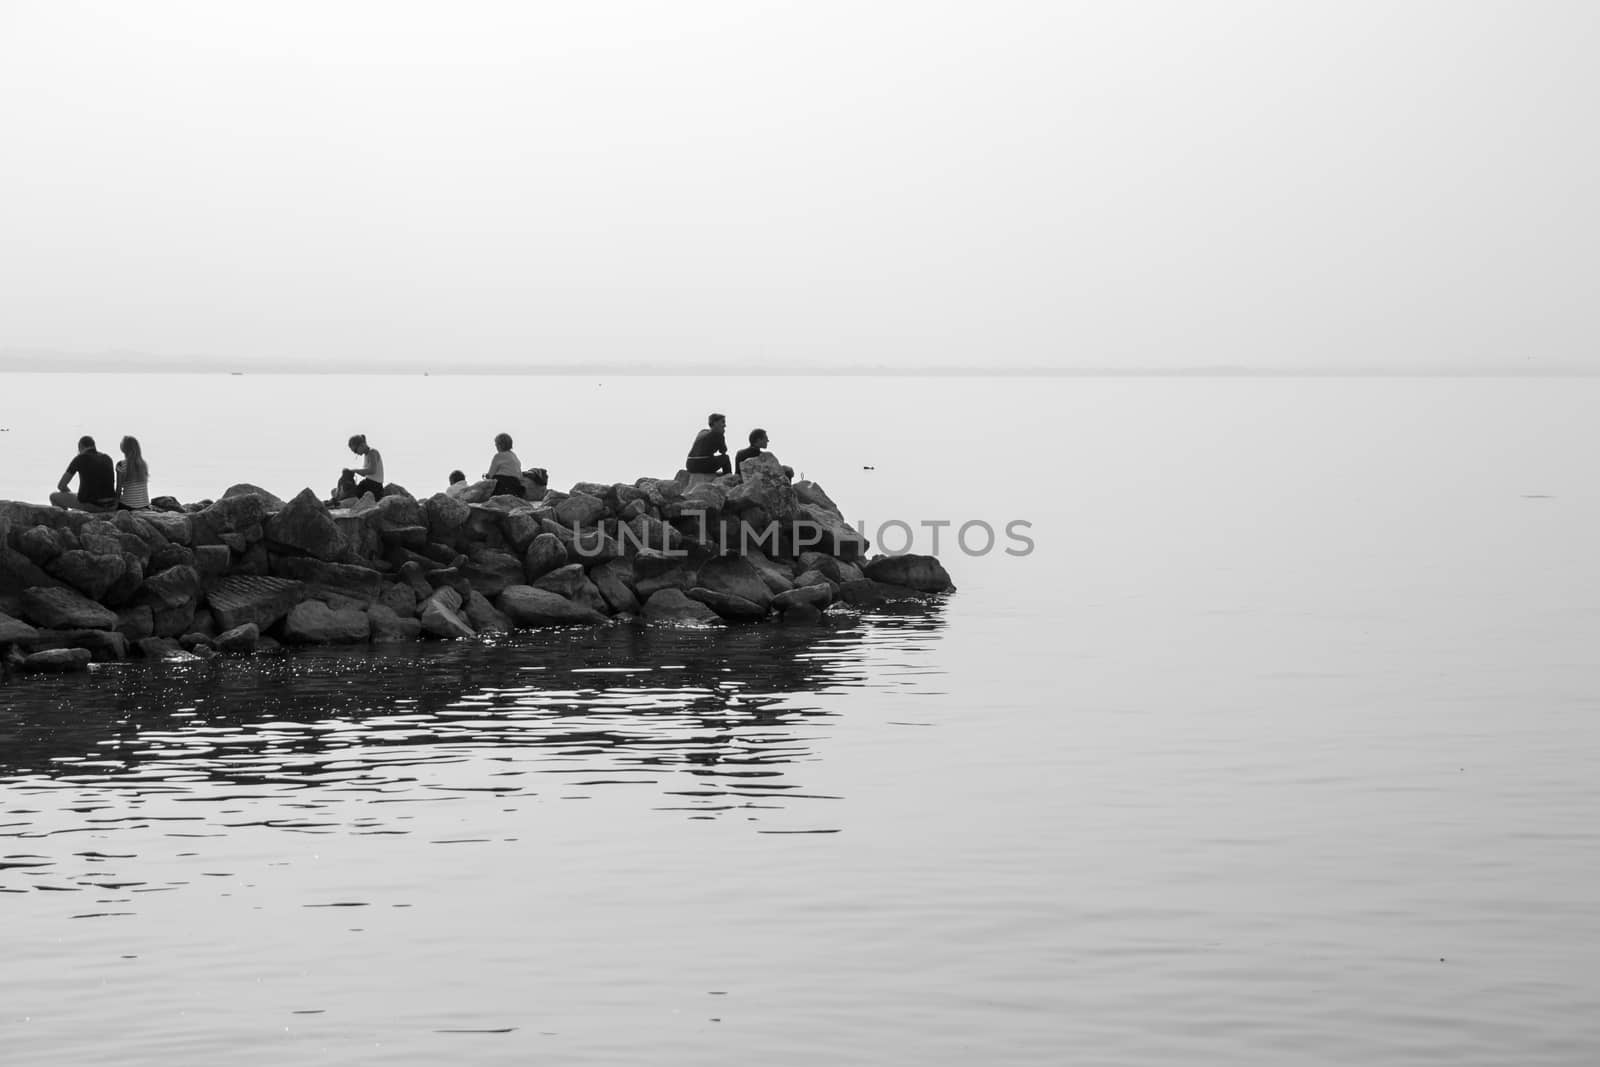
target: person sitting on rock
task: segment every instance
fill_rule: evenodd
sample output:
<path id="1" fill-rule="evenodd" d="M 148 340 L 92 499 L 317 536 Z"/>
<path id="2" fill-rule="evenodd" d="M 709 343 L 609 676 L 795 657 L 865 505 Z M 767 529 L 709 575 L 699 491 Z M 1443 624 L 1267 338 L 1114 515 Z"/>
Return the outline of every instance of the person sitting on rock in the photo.
<path id="1" fill-rule="evenodd" d="M 518 497 L 526 497 L 526 489 L 523 481 L 520 461 L 512 449 L 514 440 L 506 432 L 495 435 L 494 441 L 497 451 L 484 477 L 494 481 L 494 495 L 510 495 Z"/>
<path id="2" fill-rule="evenodd" d="M 473 484 L 468 482 L 463 471 L 458 469 L 452 471 L 449 476 L 449 484 L 444 492 L 453 499 L 462 499 L 474 488 Z"/>
<path id="3" fill-rule="evenodd" d="M 149 474 L 148 466 L 142 455 L 142 449 L 138 440 L 132 436 L 123 436 L 119 447 L 125 458 L 115 464 L 115 471 L 120 510 L 147 510 L 151 507 L 148 488 Z"/>
<path id="4" fill-rule="evenodd" d="M 765 429 L 757 428 L 750 432 L 749 437 L 750 446 L 737 452 L 734 462 L 734 472 L 739 473 L 740 468 L 745 461 L 762 454 L 769 442 Z M 786 466 L 781 466 L 785 474 L 791 481 L 794 475 L 793 468 Z"/>
<path id="5" fill-rule="evenodd" d="M 118 498 L 113 462 L 108 455 L 98 452 L 93 437 L 86 435 L 79 439 L 78 452 L 59 481 L 57 491 L 50 495 L 50 501 L 53 506 L 95 512 L 108 512 L 116 509 Z M 76 495 L 68 489 L 69 482 L 75 474 L 80 479 Z"/>
<path id="6" fill-rule="evenodd" d="M 349 439 L 348 446 L 354 454 L 364 457 L 363 466 L 354 469 L 346 468 L 342 473 L 352 479 L 361 478 L 353 487 L 354 491 L 351 495 L 358 497 L 370 492 L 375 500 L 381 499 L 383 494 L 384 471 L 382 458 L 379 451 L 368 444 L 364 435 L 358 433 Z M 346 485 L 342 476 L 339 491 L 343 491 Z"/>
<path id="7" fill-rule="evenodd" d="M 727 453 L 727 446 L 725 438 L 726 418 L 722 413 L 712 413 L 708 418 L 708 428 L 700 430 L 692 444 L 685 462 L 685 469 L 692 474 L 730 474 L 733 468 Z"/>

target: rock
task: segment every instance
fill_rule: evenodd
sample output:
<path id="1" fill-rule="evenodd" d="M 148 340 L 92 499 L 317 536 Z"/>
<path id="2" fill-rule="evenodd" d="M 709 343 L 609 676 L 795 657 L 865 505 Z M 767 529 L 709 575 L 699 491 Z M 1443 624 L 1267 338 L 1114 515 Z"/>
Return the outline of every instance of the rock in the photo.
<path id="1" fill-rule="evenodd" d="M 36 650 L 75 648 L 87 650 L 94 661 L 109 662 L 126 660 L 129 641 L 122 633 L 111 630 L 83 629 L 73 630 L 46 630 L 38 631 L 39 637 L 34 646 Z"/>
<path id="2" fill-rule="evenodd" d="M 292 608 L 284 622 L 283 636 L 287 641 L 318 644 L 347 644 L 367 641 L 370 635 L 370 621 L 366 611 L 359 608 L 347 608 L 335 610 L 319 600 L 307 600 Z"/>
<path id="3" fill-rule="evenodd" d="M 0 595 L 17 595 L 29 587 L 56 587 L 66 585 L 36 565 L 22 554 L 0 543 Z"/>
<path id="4" fill-rule="evenodd" d="M 430 536 L 434 541 L 449 541 L 467 522 L 471 514 L 468 505 L 443 493 L 438 493 L 428 499 L 425 504 L 425 509 Z"/>
<path id="5" fill-rule="evenodd" d="M 585 571 L 582 564 L 574 563 L 557 568 L 532 583 L 534 588 L 548 590 L 566 599 L 574 599 L 585 580 Z"/>
<path id="6" fill-rule="evenodd" d="M 570 558 L 580 560 L 585 567 L 593 567 L 622 555 L 621 550 L 616 541 L 602 530 L 598 528 L 579 531 L 566 546 Z"/>
<path id="7" fill-rule="evenodd" d="M 623 529 L 619 530 L 620 547 L 624 553 L 631 556 L 646 551 L 661 553 L 680 552 L 685 544 L 682 535 L 668 523 L 659 518 L 637 517 L 627 521 Z"/>
<path id="8" fill-rule="evenodd" d="M 497 601 L 498 608 L 518 627 L 533 627 L 576 624 L 589 625 L 606 622 L 605 616 L 547 589 L 541 589 L 526 585 L 513 585 L 503 591 Z"/>
<path id="9" fill-rule="evenodd" d="M 409 496 L 398 495 L 386 492 L 384 498 L 377 502 L 375 509 L 366 515 L 366 520 L 380 530 L 390 530 L 427 527 L 427 518 L 425 508 Z"/>
<path id="10" fill-rule="evenodd" d="M 288 614 L 289 610 L 305 598 L 306 592 L 302 582 L 273 577 L 237 576 L 223 577 L 205 599 L 221 628 L 229 629 L 253 622 L 260 630 L 265 630 Z"/>
<path id="11" fill-rule="evenodd" d="M 285 502 L 279 497 L 260 487 L 247 483 L 238 483 L 228 488 L 222 495 L 222 500 L 245 495 L 253 495 L 259 498 L 267 510 L 279 510 L 285 506 Z"/>
<path id="12" fill-rule="evenodd" d="M 227 572 L 232 558 L 230 550 L 221 545 L 204 545 L 193 549 L 194 565 L 202 577 L 203 582 L 208 583 Z"/>
<path id="13" fill-rule="evenodd" d="M 586 493 L 576 493 L 569 496 L 555 507 L 555 521 L 570 530 L 593 526 L 608 513 L 603 499 Z"/>
<path id="14" fill-rule="evenodd" d="M 214 642 L 215 647 L 221 651 L 231 653 L 249 653 L 255 650 L 261 638 L 259 627 L 252 623 L 246 624 L 229 629 L 218 635 Z"/>
<path id="15" fill-rule="evenodd" d="M 482 593 L 474 589 L 465 600 L 462 608 L 467 622 L 478 634 L 507 632 L 512 628 L 511 619 L 496 609 Z"/>
<path id="16" fill-rule="evenodd" d="M 812 548 L 842 560 L 853 560 L 863 556 L 868 546 L 866 538 L 835 515 L 816 505 L 800 503 L 798 517 L 782 527 L 794 554 L 798 555 Z"/>
<path id="17" fill-rule="evenodd" d="M 58 648 L 33 653 L 25 657 L 21 665 L 22 670 L 32 672 L 67 672 L 87 669 L 92 657 L 88 650 L 81 648 Z"/>
<path id="18" fill-rule="evenodd" d="M 426 571 L 422 565 L 415 562 L 407 562 L 400 568 L 399 575 L 401 580 L 414 591 L 413 603 L 420 603 L 433 593 L 433 588 L 426 578 Z"/>
<path id="19" fill-rule="evenodd" d="M 473 591 L 470 580 L 456 567 L 434 569 L 424 575 L 435 591 L 445 588 L 453 589 L 462 601 Z M 453 605 L 452 609 L 458 608 L 460 605 Z"/>
<path id="20" fill-rule="evenodd" d="M 817 483 L 807 480 L 803 480 L 793 484 L 792 488 L 799 502 L 812 505 L 830 513 L 842 519 L 842 513 L 836 504 Z"/>
<path id="21" fill-rule="evenodd" d="M 725 557 L 707 561 L 698 569 L 697 584 L 707 589 L 742 599 L 756 605 L 763 614 L 772 603 L 772 594 L 757 568 L 746 559 L 739 557 Z"/>
<path id="22" fill-rule="evenodd" d="M 201 578 L 197 569 L 187 566 L 175 566 L 148 576 L 144 583 L 144 590 L 150 599 L 164 608 L 173 608 L 197 599 L 201 586 Z"/>
<path id="23" fill-rule="evenodd" d="M 839 601 L 860 608 L 874 608 L 898 601 L 921 600 L 920 592 L 905 587 L 878 582 L 868 578 L 841 583 L 837 596 Z"/>
<path id="24" fill-rule="evenodd" d="M 298 549 L 320 560 L 332 561 L 344 555 L 344 543 L 337 526 L 319 497 L 313 490 L 307 487 L 268 519 L 265 526 L 267 538 L 276 544 Z"/>
<path id="25" fill-rule="evenodd" d="M 408 617 L 401 617 L 382 603 L 376 603 L 367 609 L 371 625 L 371 640 L 375 643 L 389 643 L 418 640 L 422 633 L 422 625 L 419 619 Z"/>
<path id="26" fill-rule="evenodd" d="M 155 637 L 144 639 L 137 643 L 139 651 L 147 658 L 170 664 L 196 663 L 201 661 L 201 657 L 182 649 L 177 641 L 170 638 Z"/>
<path id="27" fill-rule="evenodd" d="M 22 531 L 16 538 L 16 548 L 36 565 L 45 566 L 61 554 L 63 550 L 57 531 L 42 525 L 37 525 Z"/>
<path id="28" fill-rule="evenodd" d="M 687 489 L 679 504 L 679 514 L 691 513 L 720 512 L 727 506 L 728 493 L 714 482 L 702 482 Z"/>
<path id="29" fill-rule="evenodd" d="M 149 511 L 142 516 L 143 520 L 160 533 L 171 545 L 188 546 L 192 544 L 192 534 L 191 517 L 181 512 L 157 511 Z"/>
<path id="30" fill-rule="evenodd" d="M 126 575 L 127 565 L 120 551 L 110 554 L 95 554 L 83 549 L 73 549 L 62 553 L 52 561 L 46 569 L 53 575 L 94 600 L 100 600 L 112 586 Z"/>
<path id="31" fill-rule="evenodd" d="M 416 618 L 418 598 L 414 586 L 407 582 L 402 581 L 386 585 L 377 599 L 375 606 L 381 605 L 400 618 L 407 619 Z"/>
<path id="32" fill-rule="evenodd" d="M 475 632 L 459 613 L 461 599 L 454 589 L 447 587 L 437 591 L 424 602 L 419 615 L 421 631 L 435 637 L 446 639 L 471 638 L 476 636 Z"/>
<path id="33" fill-rule="evenodd" d="M 799 561 L 802 568 L 816 571 L 835 584 L 859 580 L 866 576 L 855 566 L 818 552 L 806 552 L 801 555 Z"/>
<path id="34" fill-rule="evenodd" d="M 716 612 L 702 603 L 689 597 L 681 590 L 668 588 L 659 590 L 652 594 L 643 606 L 642 615 L 648 625 L 723 625 L 723 620 Z"/>
<path id="35" fill-rule="evenodd" d="M 195 604 L 191 602 L 171 608 L 152 607 L 152 621 L 155 637 L 175 637 L 194 628 L 195 617 L 197 613 Z"/>
<path id="36" fill-rule="evenodd" d="M 820 623 L 823 619 L 822 611 L 813 604 L 805 603 L 791 603 L 782 609 L 781 617 L 783 622 L 787 624 L 808 625 L 815 625 Z"/>
<path id="37" fill-rule="evenodd" d="M 414 551 L 420 550 L 427 544 L 430 533 L 426 526 L 418 525 L 416 526 L 398 526 L 385 528 L 380 531 L 380 540 L 383 545 L 390 548 L 399 547 Z"/>
<path id="38" fill-rule="evenodd" d="M 529 509 L 512 510 L 501 519 L 501 531 L 508 547 L 520 556 L 526 553 L 530 545 L 540 532 L 539 521 Z"/>
<path id="39" fill-rule="evenodd" d="M 866 578 L 923 592 L 944 593 L 953 592 L 955 588 L 945 568 L 932 556 L 912 554 L 904 554 L 892 556 L 876 556 L 861 568 Z"/>
<path id="40" fill-rule="evenodd" d="M 819 609 L 827 606 L 833 598 L 832 589 L 825 582 L 796 588 L 776 595 L 773 600 L 773 607 L 783 612 L 796 604 L 809 604 Z"/>
<path id="41" fill-rule="evenodd" d="M 335 593 L 351 597 L 366 603 L 374 601 L 381 594 L 384 584 L 383 575 L 377 571 L 360 565 L 328 562 L 318 559 L 293 556 L 273 557 L 270 565 L 272 576 L 304 583 L 307 596 Z"/>
<path id="42" fill-rule="evenodd" d="M 176 566 L 197 566 L 197 558 L 194 551 L 186 547 L 169 542 L 153 551 L 146 569 L 148 575 Z M 229 559 L 228 555 L 224 551 L 223 560 Z M 218 546 L 207 546 L 213 549 Z"/>
<path id="43" fill-rule="evenodd" d="M 820 584 L 827 585 L 831 595 L 836 596 L 840 583 L 829 578 L 817 569 L 807 569 L 796 575 L 794 582 L 795 588 L 800 588 L 811 585 Z"/>
<path id="44" fill-rule="evenodd" d="M 604 600 L 610 613 L 638 613 L 640 604 L 632 589 L 633 573 L 630 564 L 624 560 L 617 559 L 601 564 L 589 572 L 589 577 Z"/>
<path id="45" fill-rule="evenodd" d="M 117 616 L 113 611 L 71 589 L 33 587 L 22 592 L 22 607 L 25 618 L 40 627 L 54 629 L 93 629 L 112 630 L 117 624 Z"/>
<path id="46" fill-rule="evenodd" d="M 215 502 L 189 516 L 192 545 L 221 543 L 222 534 L 235 533 L 243 537 L 248 532 L 254 536 L 245 538 L 247 543 L 259 539 L 267 513 L 263 498 L 256 494 L 243 494 Z"/>
<path id="47" fill-rule="evenodd" d="M 29 644 L 37 640 L 39 631 L 34 627 L 5 613 L 0 613 L 0 646 L 15 644 Z"/>
<path id="48" fill-rule="evenodd" d="M 781 522 L 789 521 L 799 516 L 799 500 L 781 464 L 770 454 L 763 454 L 747 460 L 741 465 L 738 475 L 740 483 L 727 494 L 725 508 L 735 512 L 741 512 L 757 507 L 770 519 Z"/>
<path id="49" fill-rule="evenodd" d="M 775 595 L 795 588 L 792 566 L 774 561 L 758 550 L 752 550 L 745 553 L 744 557 L 757 572 L 770 591 Z"/>
<path id="50" fill-rule="evenodd" d="M 554 533 L 539 533 L 530 543 L 524 558 L 524 577 L 526 582 L 532 582 L 567 564 L 568 553 L 558 537 Z"/>
<path id="51" fill-rule="evenodd" d="M 765 608 L 742 597 L 702 587 L 693 587 L 688 592 L 688 596 L 708 606 L 723 618 L 742 621 L 753 621 L 763 619 L 767 613 Z"/>
<path id="52" fill-rule="evenodd" d="M 499 549 L 481 548 L 471 554 L 463 572 L 471 582 L 474 588 L 487 597 L 495 597 L 509 585 L 522 584 L 525 580 L 525 570 L 523 562 L 518 556 Z"/>

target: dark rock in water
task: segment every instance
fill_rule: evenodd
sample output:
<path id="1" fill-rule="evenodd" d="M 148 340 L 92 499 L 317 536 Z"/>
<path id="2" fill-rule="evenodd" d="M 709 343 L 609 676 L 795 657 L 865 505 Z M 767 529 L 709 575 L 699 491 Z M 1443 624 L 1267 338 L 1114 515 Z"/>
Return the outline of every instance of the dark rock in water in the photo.
<path id="1" fill-rule="evenodd" d="M 529 545 L 524 558 L 524 577 L 526 582 L 532 582 L 567 564 L 568 554 L 559 537 L 552 533 L 545 532 L 535 536 Z"/>
<path id="2" fill-rule="evenodd" d="M 413 590 L 413 603 L 419 603 L 427 599 L 433 593 L 433 586 L 426 580 L 426 571 L 421 565 L 414 562 L 408 562 L 401 567 L 399 573 L 400 579 Z"/>
<path id="3" fill-rule="evenodd" d="M 903 554 L 894 556 L 877 556 L 863 565 L 862 570 L 867 578 L 924 592 L 944 593 L 953 592 L 955 588 L 948 573 L 935 557 L 913 554 Z"/>
<path id="4" fill-rule="evenodd" d="M 379 572 L 359 565 L 327 562 L 319 559 L 293 556 L 273 557 L 271 568 L 273 577 L 303 582 L 308 596 L 323 593 L 337 593 L 369 603 L 377 598 L 382 591 L 384 580 Z"/>
<path id="5" fill-rule="evenodd" d="M 394 613 L 397 617 L 408 619 L 416 617 L 418 598 L 415 587 L 407 581 L 386 584 L 374 605 L 381 605 Z M 422 579 L 420 573 L 417 578 Z"/>
<path id="6" fill-rule="evenodd" d="M 859 580 L 866 575 L 852 563 L 844 562 L 819 552 L 805 552 L 799 558 L 799 564 L 803 570 L 816 571 L 829 581 L 835 584 Z"/>
<path id="7" fill-rule="evenodd" d="M 175 566 L 149 576 L 144 583 L 144 589 L 150 599 L 165 608 L 173 608 L 197 599 L 201 586 L 201 576 L 195 568 L 187 566 Z"/>
<path id="8" fill-rule="evenodd" d="M 87 669 L 92 657 L 88 650 L 81 648 L 59 648 L 35 652 L 25 657 L 21 665 L 22 670 L 32 672 L 67 672 Z"/>
<path id="9" fill-rule="evenodd" d="M 338 559 L 343 555 L 344 545 L 337 526 L 318 496 L 307 487 L 266 521 L 266 537 L 276 544 L 298 549 L 320 560 L 331 561 Z"/>
<path id="10" fill-rule="evenodd" d="M 260 630 L 253 622 L 226 630 L 217 636 L 214 643 L 216 648 L 224 652 L 235 653 L 249 653 L 255 650 L 260 640 Z"/>
<path id="11" fill-rule="evenodd" d="M 0 646 L 17 643 L 29 644 L 38 638 L 38 630 L 32 626 L 7 614 L 0 613 Z"/>
<path id="12" fill-rule="evenodd" d="M 115 612 L 73 590 L 62 588 L 43 588 L 35 587 L 23 591 L 21 600 L 24 617 L 39 627 L 55 629 L 114 629 L 118 621 Z"/>
<path id="13" fill-rule="evenodd" d="M 197 612 L 195 604 L 191 602 L 171 608 L 163 608 L 152 606 L 152 621 L 156 637 L 175 637 L 193 629 Z"/>
<path id="14" fill-rule="evenodd" d="M 422 625 L 419 619 L 408 617 L 401 617 L 381 603 L 375 603 L 367 610 L 371 623 L 371 640 L 376 643 L 387 643 L 418 640 L 422 633 Z"/>
<path id="15" fill-rule="evenodd" d="M 462 611 L 468 624 L 479 634 L 508 632 L 512 627 L 510 619 L 495 608 L 485 596 L 474 589 L 462 604 Z"/>
<path id="16" fill-rule="evenodd" d="M 97 555 L 83 549 L 73 549 L 62 553 L 49 564 L 47 571 L 95 601 L 101 599 L 116 581 L 125 575 L 127 567 L 121 552 L 104 555 Z"/>
<path id="17" fill-rule="evenodd" d="M 33 645 L 36 650 L 75 648 L 87 650 L 94 661 L 111 662 L 125 660 L 128 652 L 128 638 L 116 631 L 88 629 L 72 630 L 47 630 L 39 631 L 38 641 Z"/>
<path id="18" fill-rule="evenodd" d="M 870 579 L 861 579 L 840 584 L 838 595 L 839 601 L 860 608 L 874 608 L 900 601 L 921 601 L 924 595 L 919 591 Z"/>
<path id="19" fill-rule="evenodd" d="M 640 604 L 631 587 L 633 576 L 632 568 L 627 561 L 618 559 L 601 564 L 589 572 L 589 576 L 606 603 L 611 613 L 638 613 Z"/>
<path id="20" fill-rule="evenodd" d="M 513 585 L 503 591 L 497 602 L 499 609 L 517 626 L 589 625 L 606 622 L 605 616 L 547 589 L 541 589 L 526 585 Z"/>
<path id="21" fill-rule="evenodd" d="M 637 598 L 643 601 L 647 601 L 660 591 L 670 589 L 684 592 L 701 584 L 698 580 L 695 568 L 681 563 L 663 572 L 653 574 L 648 577 L 638 577 L 637 570 L 634 589 Z"/>
<path id="22" fill-rule="evenodd" d="M 446 586 L 437 590 L 421 606 L 419 618 L 422 631 L 433 636 L 446 639 L 472 638 L 477 634 L 460 614 L 463 602 L 459 593 L 452 587 Z"/>
<path id="23" fill-rule="evenodd" d="M 802 602 L 791 602 L 782 608 L 781 617 L 783 622 L 787 624 L 804 625 L 815 625 L 821 623 L 823 619 L 822 611 L 813 604 Z"/>
<path id="24" fill-rule="evenodd" d="M 808 604 L 819 609 L 827 606 L 833 598 L 831 587 L 824 583 L 818 583 L 805 586 L 798 586 L 791 590 L 777 595 L 773 600 L 773 605 L 777 610 L 785 611 L 797 604 Z"/>
<path id="25" fill-rule="evenodd" d="M 336 644 L 366 642 L 370 635 L 370 621 L 366 611 L 358 608 L 335 610 L 318 600 L 307 600 L 295 606 L 288 614 L 284 623 L 283 635 L 286 640 L 303 643 Z"/>
<path id="26" fill-rule="evenodd" d="M 647 623 L 653 625 L 689 625 L 710 626 L 723 625 L 723 619 L 712 609 L 678 589 L 664 588 L 653 593 L 644 604 L 641 615 Z"/>
<path id="27" fill-rule="evenodd" d="M 706 605 L 723 618 L 742 621 L 756 621 L 764 618 L 767 613 L 765 608 L 740 596 L 702 587 L 693 587 L 688 592 L 688 596 Z"/>
<path id="28" fill-rule="evenodd" d="M 146 604 L 140 604 L 118 610 L 116 630 L 132 642 L 154 635 L 154 618 L 152 608 Z"/>
<path id="29" fill-rule="evenodd" d="M 699 568 L 697 581 L 699 586 L 747 601 L 755 605 L 764 614 L 772 601 L 772 594 L 757 568 L 749 561 L 741 557 L 725 557 L 708 561 Z"/>
<path id="30" fill-rule="evenodd" d="M 221 627 L 227 630 L 251 622 L 264 631 L 287 614 L 291 608 L 305 598 L 305 586 L 301 582 L 278 578 L 234 575 L 223 578 L 207 596 L 207 602 Z"/>
<path id="31" fill-rule="evenodd" d="M 199 663 L 203 658 L 183 649 L 175 639 L 157 637 L 141 640 L 138 644 L 139 651 L 147 658 L 170 664 Z"/>

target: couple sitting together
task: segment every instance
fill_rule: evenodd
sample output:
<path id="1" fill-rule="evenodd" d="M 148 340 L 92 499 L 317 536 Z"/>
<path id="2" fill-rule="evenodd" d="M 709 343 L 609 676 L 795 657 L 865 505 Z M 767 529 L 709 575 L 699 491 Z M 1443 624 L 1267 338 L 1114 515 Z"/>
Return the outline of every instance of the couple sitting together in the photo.
<path id="1" fill-rule="evenodd" d="M 148 486 L 149 471 L 137 438 L 126 436 L 119 443 L 124 459 L 114 464 L 109 456 L 98 451 L 93 436 L 84 435 L 78 442 L 78 451 L 59 481 L 57 491 L 49 495 L 53 506 L 93 512 L 148 509 L 150 505 Z M 79 480 L 77 493 L 70 491 L 68 486 L 75 474 Z"/>
<path id="2" fill-rule="evenodd" d="M 708 418 L 708 428 L 700 430 L 692 444 L 685 462 L 685 469 L 692 474 L 717 474 L 738 473 L 740 466 L 749 459 L 762 455 L 769 442 L 765 429 L 757 428 L 749 432 L 749 447 L 739 450 L 731 462 L 727 454 L 728 449 L 725 437 L 726 417 L 720 413 L 712 413 Z M 792 480 L 794 469 L 783 465 L 784 474 Z"/>

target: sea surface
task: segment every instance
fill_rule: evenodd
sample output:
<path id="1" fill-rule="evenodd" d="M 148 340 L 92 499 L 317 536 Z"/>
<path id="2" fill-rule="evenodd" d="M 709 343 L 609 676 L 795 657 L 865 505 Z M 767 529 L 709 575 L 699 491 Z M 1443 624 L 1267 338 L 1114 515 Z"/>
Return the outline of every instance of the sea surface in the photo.
<path id="1" fill-rule="evenodd" d="M 671 475 L 708 410 L 728 413 L 731 439 L 762 425 L 780 459 L 823 485 L 874 542 L 940 553 L 960 591 L 920 613 L 834 617 L 831 628 L 742 627 L 722 632 L 558 631 L 467 643 L 299 653 L 181 667 L 131 663 L 0 687 L 0 1061 L 19 1064 L 1369 1064 L 1593 1065 L 1600 1055 L 1600 380 L 690 378 L 0 375 L 0 498 L 44 500 L 86 431 L 108 451 L 128 432 L 143 440 L 155 493 L 194 501 L 247 481 L 282 495 L 330 489 L 358 431 L 383 452 L 389 479 L 422 496 L 486 468 L 500 430 L 558 486 Z"/>

